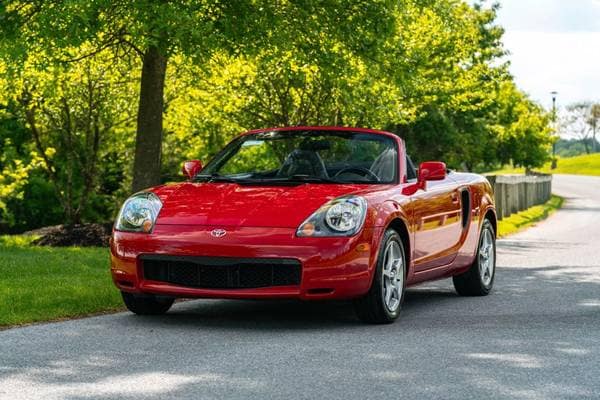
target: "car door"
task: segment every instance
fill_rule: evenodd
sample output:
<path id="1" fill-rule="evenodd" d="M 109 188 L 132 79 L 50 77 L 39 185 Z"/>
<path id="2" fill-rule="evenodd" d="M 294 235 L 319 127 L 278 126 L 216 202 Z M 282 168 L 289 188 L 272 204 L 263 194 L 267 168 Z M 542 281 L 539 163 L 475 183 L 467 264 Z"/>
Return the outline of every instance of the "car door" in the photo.
<path id="1" fill-rule="evenodd" d="M 457 183 L 447 176 L 443 180 L 426 182 L 425 189 L 420 189 L 411 196 L 413 208 L 414 256 L 414 265 L 417 272 L 446 265 L 452 262 L 456 256 L 456 247 L 459 242 L 462 230 L 461 221 L 461 209 L 459 188 Z"/>

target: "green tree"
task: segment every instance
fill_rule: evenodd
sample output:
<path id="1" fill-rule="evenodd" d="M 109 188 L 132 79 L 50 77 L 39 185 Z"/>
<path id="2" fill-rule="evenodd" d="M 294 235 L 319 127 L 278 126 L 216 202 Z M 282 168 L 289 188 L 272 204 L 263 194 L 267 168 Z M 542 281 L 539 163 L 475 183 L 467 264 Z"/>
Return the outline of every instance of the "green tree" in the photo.
<path id="1" fill-rule="evenodd" d="M 596 153 L 597 149 L 597 142 L 596 137 L 598 129 L 600 126 L 600 103 L 593 103 L 590 108 L 590 114 L 588 119 L 588 123 L 590 126 L 591 130 L 592 152 Z"/>
<path id="2" fill-rule="evenodd" d="M 141 57 L 141 69 L 135 155 L 132 187 L 136 190 L 159 183 L 163 129 L 164 89 L 168 61 L 177 51 L 187 55 L 200 65 L 209 61 L 216 51 L 225 51 L 231 54 L 250 54 L 261 49 L 282 46 L 328 63 L 324 38 L 335 37 L 354 53 L 369 53 L 392 28 L 391 19 L 394 2 L 389 0 L 365 1 L 358 0 L 322 2 L 292 1 L 288 2 L 258 1 L 157 1 L 151 0 L 133 1 L 83 0 L 60 2 L 10 0 L 2 3 L 0 10 L 0 20 L 6 28 L 2 47 L 13 55 L 29 53 L 40 48 L 50 50 L 63 60 L 77 61 L 108 48 L 135 51 Z M 92 45 L 91 53 L 81 55 L 78 49 L 83 45 Z"/>
<path id="3" fill-rule="evenodd" d="M 414 12 L 403 19 L 402 24 L 405 28 L 399 43 L 404 55 L 401 59 L 406 61 L 409 77 L 398 76 L 398 85 L 405 88 L 405 103 L 411 104 L 415 109 L 413 119 L 390 127 L 407 141 L 409 148 L 418 160 L 439 159 L 446 161 L 451 167 L 471 170 L 480 164 L 489 164 L 495 161 L 494 133 L 489 125 L 495 123 L 488 118 L 497 106 L 495 99 L 502 82 L 511 81 L 506 65 L 500 61 L 504 53 L 501 42 L 503 30 L 495 24 L 497 6 L 484 8 L 477 4 L 472 7 L 461 1 L 441 1 L 430 4 L 416 4 Z"/>
<path id="4" fill-rule="evenodd" d="M 590 144 L 595 141 L 596 127 L 600 114 L 594 104 L 590 102 L 580 102 L 571 104 L 566 107 L 566 113 L 563 118 L 561 125 L 561 130 L 568 135 L 573 137 L 580 141 L 584 146 L 586 154 L 590 154 Z"/>
<path id="5" fill-rule="evenodd" d="M 103 51 L 78 63 L 52 64 L 41 71 L 31 65 L 39 60 L 34 57 L 28 57 L 22 70 L 10 80 L 0 81 L 0 89 L 13 91 L 8 101 L 12 104 L 12 116 L 25 122 L 29 139 L 26 145 L 32 155 L 29 168 L 23 165 L 23 161 L 14 159 L 15 165 L 21 164 L 21 175 L 23 183 L 33 167 L 41 167 L 53 189 L 55 198 L 60 202 L 67 223 L 79 223 L 100 184 L 101 160 L 113 151 L 107 144 L 116 139 L 125 139 L 116 133 L 125 126 L 131 125 L 135 117 L 130 99 L 134 91 L 132 83 L 126 78 L 128 73 L 127 63 L 122 61 L 116 62 L 108 51 Z"/>
<path id="6" fill-rule="evenodd" d="M 498 108 L 492 117 L 495 122 L 496 137 L 498 149 L 498 159 L 502 165 L 511 163 L 515 166 L 520 166 L 529 169 L 541 166 L 549 157 L 549 148 L 552 142 L 550 123 L 551 118 L 550 114 L 544 111 L 540 106 L 533 102 L 520 92 L 512 82 L 507 82 L 502 86 L 497 99 Z"/>
<path id="7" fill-rule="evenodd" d="M 228 2 L 71 0 L 67 2 L 10 0 L 0 3 L 0 23 L 4 24 L 0 41 L 0 168 L 5 216 L 12 215 L 13 227 L 49 223 L 63 208 L 70 221 L 90 221 L 107 219 L 133 186 L 135 190 L 174 178 L 183 157 L 206 159 L 242 130 L 287 125 L 339 125 L 381 128 L 393 131 L 405 139 L 415 160 L 442 159 L 454 168 L 475 170 L 507 163 L 535 167 L 547 156 L 549 122 L 546 113 L 519 90 L 507 70 L 501 41 L 503 30 L 495 22 L 497 8 L 460 0 L 335 0 L 328 2 L 247 0 Z M 41 198 L 53 206 L 37 206 Z"/>

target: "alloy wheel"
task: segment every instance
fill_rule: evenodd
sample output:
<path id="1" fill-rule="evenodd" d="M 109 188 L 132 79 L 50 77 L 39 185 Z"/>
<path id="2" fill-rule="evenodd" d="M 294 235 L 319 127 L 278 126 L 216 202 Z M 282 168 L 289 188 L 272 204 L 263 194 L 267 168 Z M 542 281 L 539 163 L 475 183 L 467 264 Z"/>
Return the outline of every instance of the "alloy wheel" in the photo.
<path id="1" fill-rule="evenodd" d="M 390 241 L 386 247 L 383 266 L 383 277 L 382 282 L 383 286 L 384 302 L 389 311 L 393 313 L 398 309 L 401 303 L 404 280 L 404 262 L 399 244 L 395 241 Z"/>
<path id="2" fill-rule="evenodd" d="M 479 267 L 480 275 L 482 282 L 485 286 L 489 286 L 492 280 L 494 275 L 495 261 L 495 256 L 494 241 L 491 233 L 489 229 L 484 229 L 482 239 L 479 248 Z"/>

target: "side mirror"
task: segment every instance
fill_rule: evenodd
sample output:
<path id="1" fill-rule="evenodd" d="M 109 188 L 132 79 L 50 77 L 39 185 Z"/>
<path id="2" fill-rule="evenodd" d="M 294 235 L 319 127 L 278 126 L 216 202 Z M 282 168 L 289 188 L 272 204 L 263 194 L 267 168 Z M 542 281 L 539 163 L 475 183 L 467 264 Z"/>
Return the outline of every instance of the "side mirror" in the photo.
<path id="1" fill-rule="evenodd" d="M 202 164 L 200 160 L 191 160 L 183 163 L 182 170 L 183 174 L 189 178 L 190 179 L 192 178 L 198 173 L 202 170 Z"/>
<path id="2" fill-rule="evenodd" d="M 420 164 L 418 172 L 418 181 L 423 183 L 427 181 L 443 180 L 446 176 L 446 164 L 442 162 L 434 161 L 428 161 Z"/>

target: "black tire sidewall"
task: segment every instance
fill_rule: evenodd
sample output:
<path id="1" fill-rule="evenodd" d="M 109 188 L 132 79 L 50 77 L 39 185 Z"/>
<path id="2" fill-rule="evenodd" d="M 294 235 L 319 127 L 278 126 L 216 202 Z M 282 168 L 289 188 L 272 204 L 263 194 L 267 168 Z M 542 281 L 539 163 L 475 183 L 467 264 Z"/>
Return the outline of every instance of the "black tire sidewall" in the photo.
<path id="1" fill-rule="evenodd" d="M 142 295 L 125 292 L 122 291 L 121 294 L 126 307 L 132 312 L 139 315 L 158 315 L 166 313 L 171 307 L 175 299 L 170 297 L 147 295 Z"/>

